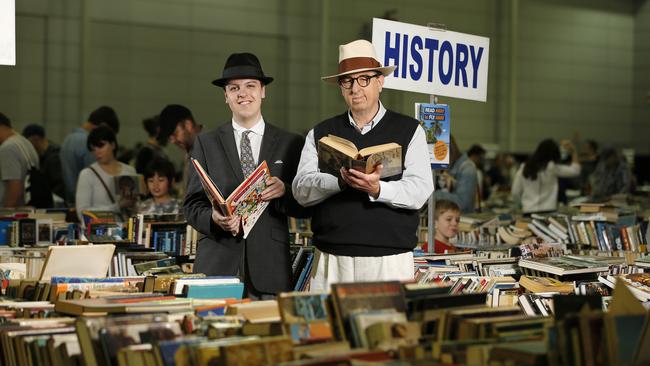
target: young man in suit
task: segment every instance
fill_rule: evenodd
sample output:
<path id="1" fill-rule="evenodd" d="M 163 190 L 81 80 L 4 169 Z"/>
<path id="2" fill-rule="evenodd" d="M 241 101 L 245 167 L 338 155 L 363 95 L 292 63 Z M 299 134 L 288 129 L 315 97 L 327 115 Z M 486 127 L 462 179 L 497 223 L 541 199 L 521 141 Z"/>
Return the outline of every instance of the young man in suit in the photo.
<path id="1" fill-rule="evenodd" d="M 256 56 L 249 53 L 231 54 L 226 62 L 222 77 L 211 82 L 224 89 L 225 102 L 232 112 L 232 120 L 216 129 L 196 136 L 191 154 L 207 171 L 226 198 L 262 161 L 266 160 L 272 176 L 267 182 L 267 187 L 262 193 L 262 200 L 271 201 L 245 240 L 242 236 L 240 217 L 223 215 L 212 207 L 194 170 L 190 171 L 188 188 L 184 204 L 185 217 L 191 225 L 205 236 L 199 240 L 194 267 L 195 272 L 210 275 L 236 275 L 244 280 L 247 296 L 254 298 L 269 298 L 280 292 L 290 290 L 291 278 L 287 215 L 300 215 L 301 208 L 295 201 L 289 188 L 295 174 L 303 141 L 301 137 L 274 126 L 264 120 L 261 109 L 267 86 L 274 78 L 265 75 Z"/>
<path id="2" fill-rule="evenodd" d="M 347 111 L 320 123 L 308 133 L 293 186 L 293 194 L 300 204 L 313 207 L 312 227 L 314 244 L 317 249 L 314 259 L 315 269 L 311 283 L 311 291 L 327 291 L 332 283 L 392 280 L 409 280 L 413 278 L 414 268 L 412 251 L 417 241 L 416 232 L 419 218 L 418 211 L 432 193 L 433 185 L 425 134 L 417 120 L 386 109 L 379 99 L 385 77 L 393 72 L 394 66 L 382 67 L 370 42 L 359 40 L 339 47 L 339 74 L 323 77 L 324 81 L 339 85 L 342 96 L 348 107 Z M 384 143 L 395 142 L 402 146 L 402 173 L 381 179 L 382 164 L 369 174 L 342 168 L 338 177 L 319 171 L 317 143 L 320 138 L 331 134 L 351 140 L 359 149 Z"/>

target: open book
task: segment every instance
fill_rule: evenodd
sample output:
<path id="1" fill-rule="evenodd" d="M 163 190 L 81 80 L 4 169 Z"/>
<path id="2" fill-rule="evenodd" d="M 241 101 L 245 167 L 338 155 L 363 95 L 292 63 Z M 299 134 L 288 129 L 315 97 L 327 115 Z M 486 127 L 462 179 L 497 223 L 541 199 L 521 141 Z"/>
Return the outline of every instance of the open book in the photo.
<path id="1" fill-rule="evenodd" d="M 402 173 L 402 147 L 396 143 L 390 143 L 372 146 L 359 150 L 352 142 L 346 139 L 331 134 L 320 139 L 318 143 L 318 150 L 319 168 L 323 172 L 338 176 L 341 167 L 345 167 L 349 169 L 354 169 L 368 174 L 372 173 L 377 165 L 382 164 L 383 166 L 381 177 L 388 177 Z"/>
<path id="2" fill-rule="evenodd" d="M 243 237 L 246 238 L 254 225 L 270 202 L 261 200 L 261 194 L 267 188 L 266 181 L 270 176 L 270 172 L 266 161 L 264 161 L 232 192 L 228 198 L 225 198 L 215 183 L 196 159 L 190 158 L 203 187 L 213 207 L 219 210 L 223 215 L 228 216 L 236 215 L 241 217 L 241 221 L 243 230 Z"/>

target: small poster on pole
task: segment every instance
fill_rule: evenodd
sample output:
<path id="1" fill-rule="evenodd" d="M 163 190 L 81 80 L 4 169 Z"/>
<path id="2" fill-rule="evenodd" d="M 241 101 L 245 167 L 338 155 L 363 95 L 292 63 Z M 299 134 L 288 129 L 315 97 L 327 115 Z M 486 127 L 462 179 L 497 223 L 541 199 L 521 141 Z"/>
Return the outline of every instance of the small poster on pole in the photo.
<path id="1" fill-rule="evenodd" d="M 443 104 L 415 103 L 415 117 L 423 128 L 426 134 L 429 155 L 432 169 L 439 170 L 449 168 L 450 148 L 450 118 L 449 105 Z"/>

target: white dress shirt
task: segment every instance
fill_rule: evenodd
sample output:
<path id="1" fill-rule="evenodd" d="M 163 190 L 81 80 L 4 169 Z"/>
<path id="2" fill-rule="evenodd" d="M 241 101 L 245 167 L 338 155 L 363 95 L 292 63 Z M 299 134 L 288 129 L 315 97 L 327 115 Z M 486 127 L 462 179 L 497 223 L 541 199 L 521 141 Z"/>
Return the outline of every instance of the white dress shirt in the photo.
<path id="1" fill-rule="evenodd" d="M 252 131 L 248 135 L 251 145 L 254 160 L 257 166 L 259 163 L 259 156 L 265 128 L 265 123 L 263 117 L 261 117 L 252 128 L 248 129 L 244 128 L 237 123 L 236 123 L 234 119 L 232 120 L 232 124 L 237 151 L 239 156 L 241 157 L 241 139 L 243 132 L 248 130 Z"/>
<path id="2" fill-rule="evenodd" d="M 420 209 L 430 196 L 433 191 L 433 183 L 425 132 L 419 125 L 408 145 L 405 157 L 403 174 L 400 180 L 387 182 L 380 180 L 380 192 L 377 200 L 368 195 L 370 201 L 383 203 L 395 208 Z M 292 184 L 292 190 L 295 198 L 302 206 L 312 206 L 341 191 L 337 177 L 327 173 L 321 173 L 318 168 L 317 144 L 314 138 L 313 128 L 308 134 L 301 155 L 297 173 Z M 380 123 L 386 112 L 385 106 L 379 101 L 379 110 L 371 122 L 359 129 L 348 110 L 349 121 L 361 134 L 365 134 Z"/>

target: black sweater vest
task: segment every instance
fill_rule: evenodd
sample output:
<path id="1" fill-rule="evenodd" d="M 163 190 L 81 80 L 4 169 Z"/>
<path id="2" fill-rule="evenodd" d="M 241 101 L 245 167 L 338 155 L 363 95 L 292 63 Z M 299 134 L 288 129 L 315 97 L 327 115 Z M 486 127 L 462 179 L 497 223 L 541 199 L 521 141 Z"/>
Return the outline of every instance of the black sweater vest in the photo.
<path id="1" fill-rule="evenodd" d="M 350 256 L 383 256 L 403 253 L 413 249 L 417 241 L 418 210 L 392 208 L 384 203 L 370 201 L 367 193 L 349 187 L 314 206 L 312 221 L 313 243 L 321 251 L 332 254 Z M 350 140 L 360 149 L 384 143 L 395 142 L 402 146 L 402 165 L 404 166 L 405 155 L 419 122 L 414 119 L 388 110 L 379 123 L 363 136 L 350 123 L 347 113 L 323 121 L 314 128 L 314 138 L 316 142 L 322 137 L 331 134 Z M 402 174 L 381 179 L 384 181 L 401 180 Z"/>

